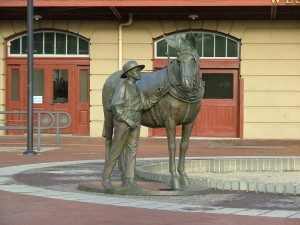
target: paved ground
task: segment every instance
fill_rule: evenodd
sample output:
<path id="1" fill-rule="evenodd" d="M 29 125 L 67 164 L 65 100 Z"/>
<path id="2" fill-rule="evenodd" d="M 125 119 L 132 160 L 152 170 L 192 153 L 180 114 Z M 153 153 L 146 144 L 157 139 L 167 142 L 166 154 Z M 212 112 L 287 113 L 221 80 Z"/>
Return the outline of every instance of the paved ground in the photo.
<path id="1" fill-rule="evenodd" d="M 300 224 L 300 218 L 283 218 L 256 216 L 230 215 L 216 213 L 169 211 L 156 209 L 119 206 L 48 198 L 27 195 L 11 192 L 12 190 L 0 191 L 0 225 L 23 224 L 36 224 L 40 225 L 47 224 L 90 224 L 98 224 L 102 225 L 111 224 L 139 224 L 143 225 L 150 224 L 265 224 Z M 0 167 L 40 163 L 61 162 L 79 160 L 88 160 L 103 159 L 104 145 L 103 139 L 98 138 L 64 137 L 62 141 L 62 148 L 58 150 L 46 151 L 36 156 L 24 156 L 20 147 L 25 146 L 26 137 L 0 137 Z M 267 141 L 257 140 L 253 141 L 243 140 L 192 140 L 188 154 L 190 156 L 246 156 L 248 155 L 255 156 L 259 155 L 264 156 L 300 156 L 300 141 Z M 147 157 L 167 157 L 166 139 L 152 139 L 148 138 L 141 140 L 138 157 L 142 158 Z M 50 137 L 42 142 L 54 145 L 54 139 Z M 18 147 L 11 151 L 5 151 L 3 147 Z"/>

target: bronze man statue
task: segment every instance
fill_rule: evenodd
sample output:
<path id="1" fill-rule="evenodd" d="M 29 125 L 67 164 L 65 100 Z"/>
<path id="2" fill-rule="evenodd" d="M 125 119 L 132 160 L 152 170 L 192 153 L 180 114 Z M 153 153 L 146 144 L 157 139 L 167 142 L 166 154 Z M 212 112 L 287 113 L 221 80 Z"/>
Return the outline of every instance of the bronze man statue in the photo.
<path id="1" fill-rule="evenodd" d="M 117 160 L 121 153 L 125 151 L 125 170 L 123 175 L 122 186 L 130 189 L 139 188 L 134 179 L 134 175 L 136 156 L 140 134 L 141 118 L 141 111 L 151 108 L 156 103 L 170 90 L 170 87 L 160 88 L 149 98 L 147 100 L 137 86 L 135 82 L 141 78 L 141 71 L 146 66 L 137 64 L 135 61 L 126 62 L 122 68 L 123 72 L 120 77 L 125 79 L 120 82 L 112 98 L 111 107 L 114 117 L 114 123 L 115 127 L 114 132 L 114 138 L 109 155 L 105 163 L 102 175 L 102 184 L 107 192 L 111 192 L 113 188 L 110 177 Z"/>

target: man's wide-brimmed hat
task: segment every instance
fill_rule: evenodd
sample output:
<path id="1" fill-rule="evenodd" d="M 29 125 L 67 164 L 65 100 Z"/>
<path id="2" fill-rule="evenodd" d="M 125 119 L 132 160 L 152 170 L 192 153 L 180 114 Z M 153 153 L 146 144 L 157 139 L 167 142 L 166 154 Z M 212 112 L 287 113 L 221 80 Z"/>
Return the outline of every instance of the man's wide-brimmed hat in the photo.
<path id="1" fill-rule="evenodd" d="M 127 72 L 128 72 L 133 69 L 136 68 L 140 68 L 140 70 L 144 69 L 145 67 L 145 65 L 140 65 L 136 62 L 134 61 L 129 61 L 125 63 L 122 68 L 123 72 L 121 76 L 121 78 L 127 78 Z"/>

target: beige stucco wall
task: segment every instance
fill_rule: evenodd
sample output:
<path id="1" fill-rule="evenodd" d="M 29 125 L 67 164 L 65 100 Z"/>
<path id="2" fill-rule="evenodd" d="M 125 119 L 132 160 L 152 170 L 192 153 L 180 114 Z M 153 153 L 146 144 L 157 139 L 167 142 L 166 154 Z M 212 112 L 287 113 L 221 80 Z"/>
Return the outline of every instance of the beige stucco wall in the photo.
<path id="1" fill-rule="evenodd" d="M 299 22 L 291 22 L 271 23 L 260 23 L 262 24 L 253 23 L 247 27 L 242 38 L 241 73 L 245 80 L 245 89 L 244 96 L 245 100 L 244 109 L 244 133 L 246 138 L 279 138 L 300 139 L 300 37 L 300 26 Z"/>
<path id="2" fill-rule="evenodd" d="M 298 21 L 170 21 L 134 21 L 132 25 L 123 28 L 123 63 L 130 59 L 146 65 L 146 69 L 152 70 L 153 45 L 153 39 L 167 33 L 189 29 L 203 29 L 222 32 L 241 39 L 241 63 L 240 74 L 244 79 L 245 83 L 244 98 L 244 138 L 278 138 L 300 139 L 300 25 Z M 81 35 L 90 39 L 91 46 L 90 57 L 90 71 L 91 75 L 90 84 L 91 91 L 90 96 L 91 103 L 90 114 L 90 136 L 100 136 L 103 123 L 103 115 L 101 101 L 101 90 L 106 77 L 113 72 L 118 69 L 118 24 L 114 22 L 92 21 L 41 21 L 36 22 L 36 28 L 41 29 L 45 28 L 67 30 Z M 0 35 L 1 40 L 0 59 L 5 57 L 5 38 L 25 30 L 26 24 L 20 20 L 15 22 L 0 22 Z M 0 107 L 5 108 L 5 100 L 4 69 L 5 61 L 0 60 Z M 142 136 L 148 136 L 148 128 L 142 128 Z"/>
<path id="3" fill-rule="evenodd" d="M 4 111 L 5 109 L 5 79 L 4 75 L 5 73 L 5 69 L 4 71 L 5 64 L 3 59 L 5 58 L 5 50 L 4 46 L 5 42 L 3 38 L 2 27 L 1 25 L 0 32 L 0 69 L 0 111 Z M 1 121 L 4 121 L 4 116 L 3 114 L 1 115 L 0 116 L 0 124 L 3 125 L 3 124 Z M 0 130 L 0 135 L 3 135 L 4 133 L 5 132 Z"/>

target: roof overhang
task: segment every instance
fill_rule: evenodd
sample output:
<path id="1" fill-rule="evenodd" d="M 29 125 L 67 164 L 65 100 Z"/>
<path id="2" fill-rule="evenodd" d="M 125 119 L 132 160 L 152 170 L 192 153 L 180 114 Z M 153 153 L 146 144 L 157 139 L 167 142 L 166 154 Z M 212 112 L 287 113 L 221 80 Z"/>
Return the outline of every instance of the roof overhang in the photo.
<path id="1" fill-rule="evenodd" d="M 267 20 L 271 19 L 290 20 L 296 20 L 300 19 L 300 0 L 232 0 L 220 0 L 218 1 L 206 0 L 118 0 L 34 0 L 34 13 L 40 15 L 46 20 L 126 20 L 129 14 L 133 14 L 135 20 L 190 20 L 189 15 L 194 14 L 199 15 L 198 20 Z M 26 20 L 26 0 L 0 1 L 0 20 Z"/>
<path id="2" fill-rule="evenodd" d="M 296 4 L 300 4 L 300 0 L 220 0 L 216 1 L 210 0 L 34 0 L 34 6 L 39 7 L 102 7 L 135 7 L 139 6 L 156 7 L 163 6 L 161 7 L 172 6 L 264 6 L 279 5 Z M 23 7 L 27 5 L 27 0 L 10 0 L 8 1 L 1 1 L 0 4 L 1 7 Z"/>

